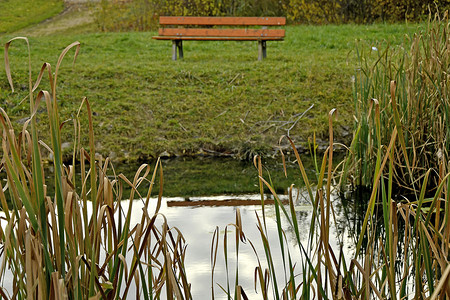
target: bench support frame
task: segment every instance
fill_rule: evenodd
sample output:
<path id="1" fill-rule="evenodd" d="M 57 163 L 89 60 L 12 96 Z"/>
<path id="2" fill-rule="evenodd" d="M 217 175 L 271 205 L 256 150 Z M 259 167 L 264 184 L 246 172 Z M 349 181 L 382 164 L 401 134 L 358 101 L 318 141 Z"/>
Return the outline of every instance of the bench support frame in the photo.
<path id="1" fill-rule="evenodd" d="M 172 60 L 177 60 L 177 49 L 178 51 L 178 57 L 181 59 L 183 59 L 183 51 L 182 40 L 172 40 Z"/>
<path id="2" fill-rule="evenodd" d="M 266 52 L 267 45 L 265 40 L 259 40 L 258 43 L 258 61 L 260 61 L 267 57 L 267 50 Z"/>
<path id="3" fill-rule="evenodd" d="M 183 54 L 183 49 L 182 40 L 180 39 L 178 40 L 172 40 L 172 60 L 176 61 L 177 59 L 178 58 L 183 59 L 184 55 Z M 267 57 L 267 41 L 265 40 L 259 40 L 258 43 L 258 61 L 261 61 Z"/>
<path id="4" fill-rule="evenodd" d="M 269 26 L 282 26 L 286 24 L 286 17 L 208 17 L 186 16 L 161 16 L 158 21 L 162 27 L 158 30 L 158 36 L 153 36 L 152 39 L 165 40 L 172 40 L 172 60 L 183 59 L 183 40 L 208 41 L 258 41 L 258 61 L 264 60 L 267 56 L 267 41 L 282 41 L 285 36 L 285 30 Z"/>

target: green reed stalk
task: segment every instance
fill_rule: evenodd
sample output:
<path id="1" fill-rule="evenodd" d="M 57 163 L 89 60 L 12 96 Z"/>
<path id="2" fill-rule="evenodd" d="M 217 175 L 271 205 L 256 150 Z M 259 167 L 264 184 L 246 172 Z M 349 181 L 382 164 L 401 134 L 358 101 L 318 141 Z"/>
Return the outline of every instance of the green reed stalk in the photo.
<path id="1" fill-rule="evenodd" d="M 374 208 L 377 199 L 381 199 L 385 234 L 380 243 L 388 248 L 382 250 L 383 263 L 366 262 L 367 269 L 377 274 L 377 270 L 382 270 L 377 284 L 384 286 L 387 281 L 390 298 L 405 297 L 408 277 L 413 265 L 415 270 L 414 276 L 416 297 L 424 297 L 423 289 L 436 296 L 437 274 L 443 274 L 448 264 L 444 258 L 448 253 L 448 204 L 441 210 L 441 201 L 448 198 L 448 182 L 449 110 L 449 97 L 448 88 L 450 81 L 448 74 L 450 40 L 448 15 L 446 12 L 441 19 L 438 15 L 430 22 L 425 30 L 413 36 L 399 49 L 386 48 L 380 55 L 365 52 L 366 45 L 357 53 L 361 68 L 355 79 L 354 95 L 356 112 L 355 137 L 350 148 L 351 152 L 347 159 L 343 169 L 344 178 L 340 182 L 342 190 L 349 182 L 355 186 L 369 186 L 372 191 L 362 229 L 357 245 L 357 256 L 361 253 L 363 237 L 370 239 L 375 237 L 368 223 L 375 219 Z M 399 229 L 398 218 L 403 219 L 405 236 L 403 253 L 398 252 Z M 404 204 L 392 200 L 394 190 L 403 192 L 404 199 L 413 199 Z M 399 260 L 403 266 L 403 276 L 396 278 L 396 269 Z M 389 158 L 389 170 L 386 177 L 382 173 Z M 365 250 L 366 259 L 369 252 L 377 250 L 372 246 L 368 246 Z M 373 111 L 373 102 L 372 98 L 378 98 L 375 115 Z M 407 256 L 412 250 L 413 253 L 411 263 Z M 426 276 L 427 282 L 422 282 L 422 276 Z M 369 287 L 376 294 L 375 287 Z"/>
<path id="2" fill-rule="evenodd" d="M 79 118 L 81 107 L 86 106 L 89 120 L 89 155 L 79 144 L 74 147 L 72 162 L 79 160 L 81 165 L 81 174 L 79 179 L 74 166 L 64 166 L 62 158 L 60 133 L 64 124 L 59 121 L 56 85 L 59 68 L 65 55 L 74 47 L 76 56 L 81 43 L 75 42 L 64 49 L 59 57 L 54 75 L 49 64 L 44 64 L 34 85 L 29 77 L 30 118 L 24 125 L 22 130 L 17 136 L 6 112 L 0 108 L 0 127 L 2 131 L 2 162 L 0 168 L 6 171 L 8 185 L 0 189 L 0 200 L 7 224 L 0 231 L 0 240 L 5 250 L 1 253 L 2 262 L 0 272 L 3 276 L 8 268 L 12 271 L 13 283 L 12 292 L 0 287 L 0 295 L 4 298 L 34 298 L 53 299 L 57 298 L 84 299 L 91 297 L 108 299 L 125 298 L 130 287 L 134 284 L 138 294 L 142 293 L 147 298 L 159 298 L 161 291 L 165 285 L 169 297 L 191 299 L 190 290 L 184 266 L 185 251 L 184 240 L 179 230 L 173 233 L 165 218 L 161 220 L 163 231 L 157 229 L 156 217 L 161 206 L 163 181 L 161 179 L 157 206 L 154 214 L 146 212 L 138 225 L 131 227 L 132 201 L 142 201 L 147 211 L 153 184 L 158 173 L 162 177 L 161 164 L 157 161 L 145 200 L 136 190 L 142 184 L 148 182 L 146 178 L 151 169 L 146 164 L 140 167 L 132 183 L 121 174 L 112 181 L 107 176 L 109 160 L 96 160 L 92 116 L 89 100 L 83 99 L 74 124 L 75 141 L 79 140 L 80 129 Z M 41 101 L 46 103 L 51 137 L 51 146 L 39 141 L 36 117 Z M 55 188 L 54 195 L 47 195 L 41 149 L 46 149 L 53 157 Z M 121 208 L 122 192 L 122 181 L 130 185 L 132 190 L 128 212 L 123 212 Z M 40 91 L 35 99 L 33 95 L 47 69 L 52 92 Z M 27 38 L 15 38 L 5 45 L 5 62 L 8 80 L 13 88 L 9 63 L 8 50 L 13 40 L 24 40 L 29 48 Z M 80 184 L 81 193 L 75 189 L 77 180 Z M 10 199 L 5 196 L 4 189 L 8 191 Z M 120 289 L 125 283 L 124 292 Z M 140 200 L 133 199 L 136 194 Z M 91 213 L 87 206 L 93 207 Z M 133 263 L 128 266 L 128 259 Z M 86 158 L 89 164 L 86 169 Z"/>
<path id="3" fill-rule="evenodd" d="M 260 186 L 264 183 L 274 195 L 279 246 L 282 250 L 282 259 L 285 269 L 284 288 L 278 293 L 282 280 L 273 267 L 273 245 L 268 244 L 264 213 L 262 222 L 257 215 L 258 225 L 268 265 L 268 273 L 273 284 L 275 298 L 291 299 L 299 296 L 303 299 L 309 299 L 315 296 L 319 299 L 336 298 L 341 299 L 370 298 L 387 299 L 403 299 L 408 296 L 407 288 L 413 281 L 416 298 L 424 298 L 430 295 L 435 299 L 450 296 L 444 288 L 450 277 L 448 262 L 450 231 L 450 211 L 448 203 L 450 187 L 446 150 L 448 131 L 447 122 L 448 96 L 441 92 L 449 86 L 444 79 L 443 65 L 436 55 L 442 55 L 442 61 L 446 61 L 449 48 L 448 23 L 436 21 L 431 25 L 432 30 L 415 37 L 410 50 L 388 48 L 376 57 L 367 58 L 360 51 L 361 69 L 355 81 L 355 106 L 357 110 L 355 132 L 348 156 L 343 166 L 343 177 L 340 182 L 342 188 L 353 178 L 352 186 L 367 186 L 372 189 L 362 226 L 356 238 L 357 242 L 354 257 L 349 264 L 341 254 L 338 259 L 329 244 L 329 233 L 333 208 L 330 197 L 331 193 L 333 147 L 332 112 L 330 112 L 330 145 L 325 153 L 317 179 L 317 189 L 314 193 L 294 143 L 288 138 L 299 165 L 300 173 L 313 208 L 307 248 L 303 247 L 291 194 L 288 213 L 270 182 L 262 178 L 260 158 L 255 159 L 255 167 L 259 170 Z M 303 259 L 301 266 L 302 274 L 295 275 L 290 250 L 284 247 L 284 230 L 279 226 L 282 214 L 293 230 Z M 265 290 L 262 268 L 258 258 L 257 274 L 260 281 L 261 290 Z M 392 199 L 399 188 L 405 188 L 407 192 L 404 199 Z M 381 204 L 381 222 L 384 226 L 384 231 L 377 227 L 378 203 Z M 303 282 L 299 284 L 295 278 L 300 275 Z M 445 201 L 445 209 L 441 209 L 441 201 Z M 414 200 L 398 201 L 410 198 Z M 317 289 L 315 294 L 310 290 Z"/>
<path id="4" fill-rule="evenodd" d="M 355 130 L 359 130 L 355 155 L 352 159 L 354 168 L 346 167 L 346 179 L 355 178 L 350 182 L 355 186 L 371 186 L 374 181 L 369 179 L 375 174 L 376 146 L 380 138 L 382 144 L 387 144 L 395 127 L 397 128 L 398 142 L 394 149 L 395 158 L 394 186 L 407 190 L 418 198 L 417 179 L 422 178 L 428 169 L 439 170 L 439 165 L 448 160 L 449 136 L 449 89 L 448 64 L 450 60 L 448 50 L 450 46 L 448 14 L 446 12 L 441 19 L 438 15 L 429 21 L 426 29 L 406 39 L 402 48 L 393 48 L 388 46 L 381 52 L 370 50 L 372 45 L 360 44 L 357 51 L 357 57 L 360 67 L 355 77 L 354 92 L 355 114 L 356 119 Z M 372 97 L 379 100 L 381 128 L 371 127 L 369 118 L 370 114 L 369 101 Z M 433 175 L 429 183 L 438 184 L 438 177 Z M 380 129 L 380 135 L 374 131 Z"/>

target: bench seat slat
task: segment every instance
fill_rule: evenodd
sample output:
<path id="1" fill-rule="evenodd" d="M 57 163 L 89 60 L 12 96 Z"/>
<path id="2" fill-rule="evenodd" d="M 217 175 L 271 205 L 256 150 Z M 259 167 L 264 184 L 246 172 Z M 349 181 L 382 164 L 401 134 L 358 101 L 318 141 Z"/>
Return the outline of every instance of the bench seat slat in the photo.
<path id="1" fill-rule="evenodd" d="M 227 37 L 231 38 L 238 37 L 249 37 L 262 39 L 267 38 L 283 38 L 285 35 L 285 29 L 221 29 L 199 28 L 159 28 L 159 36 L 171 36 L 188 37 L 192 36 L 199 37 Z"/>
<path id="2" fill-rule="evenodd" d="M 277 25 L 281 26 L 286 24 L 286 19 L 283 17 L 206 17 L 166 16 L 161 16 L 159 20 L 160 25 L 209 25 L 250 26 L 256 25 L 267 26 Z"/>
<path id="3" fill-rule="evenodd" d="M 213 41 L 279 41 L 283 40 L 283 37 L 263 37 L 265 38 L 257 37 L 219 37 L 191 36 L 154 36 L 151 38 L 158 40 L 182 40 Z"/>

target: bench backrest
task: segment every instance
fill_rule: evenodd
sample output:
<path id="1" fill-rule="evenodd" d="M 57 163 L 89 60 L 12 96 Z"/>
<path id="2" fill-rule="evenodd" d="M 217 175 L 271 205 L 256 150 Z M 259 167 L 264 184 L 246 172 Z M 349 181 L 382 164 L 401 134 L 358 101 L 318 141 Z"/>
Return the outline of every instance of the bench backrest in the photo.
<path id="1" fill-rule="evenodd" d="M 280 26 L 286 24 L 286 19 L 283 17 L 203 17 L 181 16 L 161 16 L 159 21 L 160 25 L 212 25 L 245 26 L 259 26 L 257 25 L 266 26 L 273 26 L 277 25 Z"/>
<path id="2" fill-rule="evenodd" d="M 159 21 L 162 26 L 170 25 L 187 26 L 263 26 L 263 29 L 241 28 L 174 28 L 164 27 L 159 29 L 159 36 L 202 37 L 214 37 L 252 39 L 282 39 L 285 35 L 285 29 L 267 29 L 266 26 L 280 26 L 285 25 L 286 21 L 285 17 L 203 17 L 169 16 L 161 16 Z"/>

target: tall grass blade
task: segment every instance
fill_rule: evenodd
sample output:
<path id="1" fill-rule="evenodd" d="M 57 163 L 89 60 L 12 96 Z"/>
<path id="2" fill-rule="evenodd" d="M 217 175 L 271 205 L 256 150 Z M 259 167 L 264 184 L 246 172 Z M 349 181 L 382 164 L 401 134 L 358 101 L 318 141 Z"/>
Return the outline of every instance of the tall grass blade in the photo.
<path id="1" fill-rule="evenodd" d="M 363 238 L 366 233 L 367 225 L 369 220 L 372 216 L 376 197 L 378 184 L 382 174 L 382 170 L 383 170 L 389 156 L 390 155 L 385 155 L 384 159 L 379 168 L 377 168 L 376 173 L 374 177 L 374 184 L 371 195 L 369 201 L 368 209 L 365 216 L 362 228 L 361 227 L 361 232 L 356 248 L 356 255 L 358 255 L 361 249 Z M 396 134 L 397 132 L 395 128 L 392 136 L 391 141 L 386 151 L 388 153 L 389 153 L 396 139 Z"/>

